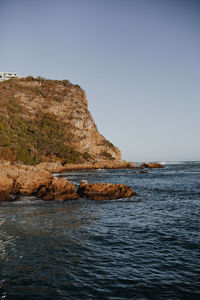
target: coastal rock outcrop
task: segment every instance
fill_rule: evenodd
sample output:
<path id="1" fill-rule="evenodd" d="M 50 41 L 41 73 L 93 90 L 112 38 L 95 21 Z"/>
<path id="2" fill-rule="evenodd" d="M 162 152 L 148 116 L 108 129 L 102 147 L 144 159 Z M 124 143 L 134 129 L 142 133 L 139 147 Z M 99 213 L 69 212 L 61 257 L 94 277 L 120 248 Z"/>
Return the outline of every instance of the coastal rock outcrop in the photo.
<path id="1" fill-rule="evenodd" d="M 79 186 L 77 192 L 80 197 L 95 200 L 108 200 L 124 198 L 129 198 L 134 195 L 138 195 L 128 186 L 123 184 L 103 183 L 99 183 L 89 184 L 85 181 L 82 181 Z"/>
<path id="2" fill-rule="evenodd" d="M 46 201 L 55 200 L 71 200 L 76 199 L 78 198 L 78 194 L 76 192 L 74 184 L 71 183 L 64 178 L 60 177 L 57 177 L 53 179 L 48 186 L 44 186 L 39 189 L 37 193 L 37 197 L 41 198 Z"/>
<path id="3" fill-rule="evenodd" d="M 0 172 L 0 202 L 10 201 L 14 201 L 18 199 L 18 197 L 19 196 L 15 197 L 11 195 L 13 188 L 14 184 L 14 180 L 8 177 L 7 175 Z"/>
<path id="4" fill-rule="evenodd" d="M 75 188 L 75 186 L 64 178 L 60 177 L 54 178 L 48 170 L 43 170 L 39 168 L 31 166 L 19 165 L 15 165 L 0 163 L 0 201 L 9 201 L 17 199 L 20 197 L 14 197 L 14 195 L 24 196 L 27 195 L 34 195 L 45 200 L 63 200 L 74 199 L 78 198 Z"/>
<path id="5" fill-rule="evenodd" d="M 88 162 L 80 163 L 75 163 L 77 164 L 70 163 L 52 162 L 43 162 L 37 165 L 36 164 L 36 169 L 39 170 L 45 170 L 52 173 L 58 173 L 63 172 L 69 170 L 96 169 L 124 169 L 129 168 L 133 169 L 135 168 L 134 164 L 129 162 L 123 161 L 116 161 L 115 160 L 111 161 Z"/>
<path id="6" fill-rule="evenodd" d="M 54 178 L 48 170 L 43 170 L 37 167 L 21 165 L 16 165 L 0 163 L 0 201 L 10 201 L 19 200 L 20 196 L 29 195 L 34 195 L 39 198 L 41 198 L 45 201 L 58 200 L 70 200 L 77 199 L 78 197 L 94 199 L 95 200 L 113 199 L 124 198 L 128 198 L 136 194 L 131 188 L 125 185 L 121 184 L 103 183 L 89 184 L 83 181 L 76 192 L 74 185 L 64 178 L 60 176 Z M 13 197 L 18 195 L 19 197 Z"/>
<path id="7" fill-rule="evenodd" d="M 10 192 L 13 186 L 13 180 L 7 176 L 7 175 L 0 172 L 0 192 Z"/>
<path id="8" fill-rule="evenodd" d="M 143 163 L 143 165 L 142 163 L 140 167 L 143 168 L 163 168 L 163 165 L 159 163 Z"/>
<path id="9" fill-rule="evenodd" d="M 53 177 L 49 172 L 45 171 L 32 171 L 28 172 L 22 173 L 19 175 L 20 176 L 16 178 L 14 187 L 15 191 L 16 194 L 17 190 L 17 186 L 18 188 L 18 193 L 22 195 L 32 195 L 37 193 L 38 189 L 42 186 L 48 186 L 48 185 Z"/>
<path id="10" fill-rule="evenodd" d="M 0 168 L 0 191 L 7 191 L 13 194 L 28 195 L 32 195 L 37 192 L 37 191 L 41 186 L 45 186 L 48 185 L 53 177 L 48 171 L 42 170 L 37 170 L 35 167 L 31 166 L 17 165 L 19 166 L 13 165 L 9 165 L 1 169 L 1 165 Z"/>
<path id="11" fill-rule="evenodd" d="M 0 202 L 11 201 L 13 201 L 13 199 L 9 192 L 5 191 L 0 191 Z"/>

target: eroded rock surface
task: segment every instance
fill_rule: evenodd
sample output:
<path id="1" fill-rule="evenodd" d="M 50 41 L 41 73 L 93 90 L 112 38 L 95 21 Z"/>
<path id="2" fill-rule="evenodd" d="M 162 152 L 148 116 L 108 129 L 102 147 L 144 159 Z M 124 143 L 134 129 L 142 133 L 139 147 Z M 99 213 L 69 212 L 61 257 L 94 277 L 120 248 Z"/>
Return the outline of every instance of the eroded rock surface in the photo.
<path id="1" fill-rule="evenodd" d="M 7 175 L 0 172 L 0 192 L 6 192 L 4 191 L 10 192 L 13 186 L 13 179 L 9 178 Z"/>
<path id="2" fill-rule="evenodd" d="M 37 193 L 38 189 L 42 186 L 47 186 L 50 182 L 53 177 L 52 176 L 49 172 L 45 171 L 30 171 L 20 175 L 16 180 L 15 183 L 19 188 L 19 193 L 22 195 L 31 195 Z"/>
<path id="3" fill-rule="evenodd" d="M 131 188 L 125 185 L 121 184 L 103 183 L 89 184 L 85 181 L 81 182 L 77 192 L 74 185 L 62 177 L 58 177 L 54 178 L 49 171 L 42 169 L 40 165 L 36 167 L 17 164 L 6 163 L 0 162 L 0 201 L 12 201 L 19 200 L 20 196 L 29 195 L 34 195 L 46 201 L 55 200 L 72 200 L 79 197 L 97 200 L 111 199 L 128 198 L 136 194 Z"/>
<path id="4" fill-rule="evenodd" d="M 141 166 L 141 167 L 146 168 L 163 168 L 163 165 L 159 163 L 143 163 Z"/>
<path id="5" fill-rule="evenodd" d="M 9 192 L 5 191 L 0 191 L 0 202 L 11 201 L 13 201 L 13 199 Z"/>
<path id="6" fill-rule="evenodd" d="M 38 192 L 37 195 L 37 197 L 41 198 L 46 201 L 55 200 L 71 200 L 79 198 L 76 192 L 74 184 L 71 183 L 64 178 L 60 177 L 57 177 L 53 179 L 48 186 L 41 187 Z"/>
<path id="7" fill-rule="evenodd" d="M 101 183 L 89 184 L 85 181 L 82 181 L 77 191 L 78 195 L 82 198 L 86 198 L 96 200 L 108 200 L 124 198 L 129 198 L 134 195 L 137 195 L 129 186 L 121 184 L 105 183 Z"/>

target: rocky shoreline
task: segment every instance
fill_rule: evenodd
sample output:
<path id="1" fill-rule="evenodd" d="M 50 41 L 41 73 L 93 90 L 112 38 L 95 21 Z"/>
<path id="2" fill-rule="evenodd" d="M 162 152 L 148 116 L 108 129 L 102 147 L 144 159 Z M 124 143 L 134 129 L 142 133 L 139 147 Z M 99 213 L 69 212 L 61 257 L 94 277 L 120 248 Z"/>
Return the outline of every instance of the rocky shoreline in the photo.
<path id="1" fill-rule="evenodd" d="M 84 198 L 96 200 L 128 198 L 136 194 L 130 187 L 120 184 L 105 183 L 89 184 L 86 182 L 81 182 L 77 190 L 76 191 L 75 186 L 64 178 L 57 176 L 55 179 L 51 173 L 60 173 L 71 170 L 92 169 L 122 169 L 126 168 L 135 169 L 162 168 L 162 165 L 155 163 L 143 164 L 136 166 L 132 163 L 128 163 L 123 161 L 119 162 L 104 162 L 94 163 L 72 164 L 66 164 L 55 162 L 47 162 L 39 164 L 35 166 L 17 164 L 13 164 L 7 161 L 2 161 L 0 164 L 0 202 L 9 201 L 14 201 L 19 200 L 21 196 L 32 195 L 42 199 L 45 201 L 58 200 L 71 200 L 79 198 Z"/>
<path id="2" fill-rule="evenodd" d="M 72 170 L 111 169 L 123 169 L 128 168 L 141 170 L 151 168 L 163 167 L 157 163 L 150 164 L 144 163 L 138 166 L 122 160 L 120 150 L 100 134 L 94 121 L 88 109 L 88 104 L 85 92 L 80 86 L 67 80 L 53 80 L 29 76 L 21 79 L 4 81 L 0 85 L 0 117 L 1 121 L 0 140 L 0 201 L 10 201 L 19 200 L 22 195 L 33 195 L 45 201 L 75 199 L 79 197 L 99 200 L 104 199 L 113 199 L 131 197 L 135 193 L 130 187 L 114 184 L 81 184 L 76 192 L 75 185 L 60 177 L 54 178 L 52 174 L 66 172 Z"/>

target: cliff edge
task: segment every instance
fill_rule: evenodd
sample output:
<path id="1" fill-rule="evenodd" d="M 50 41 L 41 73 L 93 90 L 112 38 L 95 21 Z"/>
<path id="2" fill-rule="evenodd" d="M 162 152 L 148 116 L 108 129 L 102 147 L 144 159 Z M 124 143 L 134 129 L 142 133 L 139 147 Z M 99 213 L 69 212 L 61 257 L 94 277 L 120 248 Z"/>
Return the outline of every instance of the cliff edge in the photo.
<path id="1" fill-rule="evenodd" d="M 56 80 L 47 80 L 39 77 L 35 78 L 30 76 L 25 78 L 8 80 L 0 83 L 0 159 L 15 162 L 21 162 L 27 164 L 36 164 L 47 161 L 58 161 L 64 164 L 71 163 L 96 162 L 111 161 L 121 162 L 121 155 L 120 150 L 102 136 L 98 131 L 94 121 L 88 109 L 88 105 L 85 93 L 80 86 L 72 84 L 67 80 L 60 81 Z"/>

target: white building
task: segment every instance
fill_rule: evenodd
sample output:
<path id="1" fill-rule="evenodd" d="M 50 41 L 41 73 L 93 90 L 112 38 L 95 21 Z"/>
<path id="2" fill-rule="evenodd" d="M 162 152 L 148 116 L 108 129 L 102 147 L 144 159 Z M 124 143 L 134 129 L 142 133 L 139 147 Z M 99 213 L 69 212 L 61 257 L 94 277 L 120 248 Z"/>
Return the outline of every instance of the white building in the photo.
<path id="1" fill-rule="evenodd" d="M 12 72 L 0 72 L 0 81 L 4 81 L 12 78 L 19 78 L 19 77 L 18 73 Z"/>

